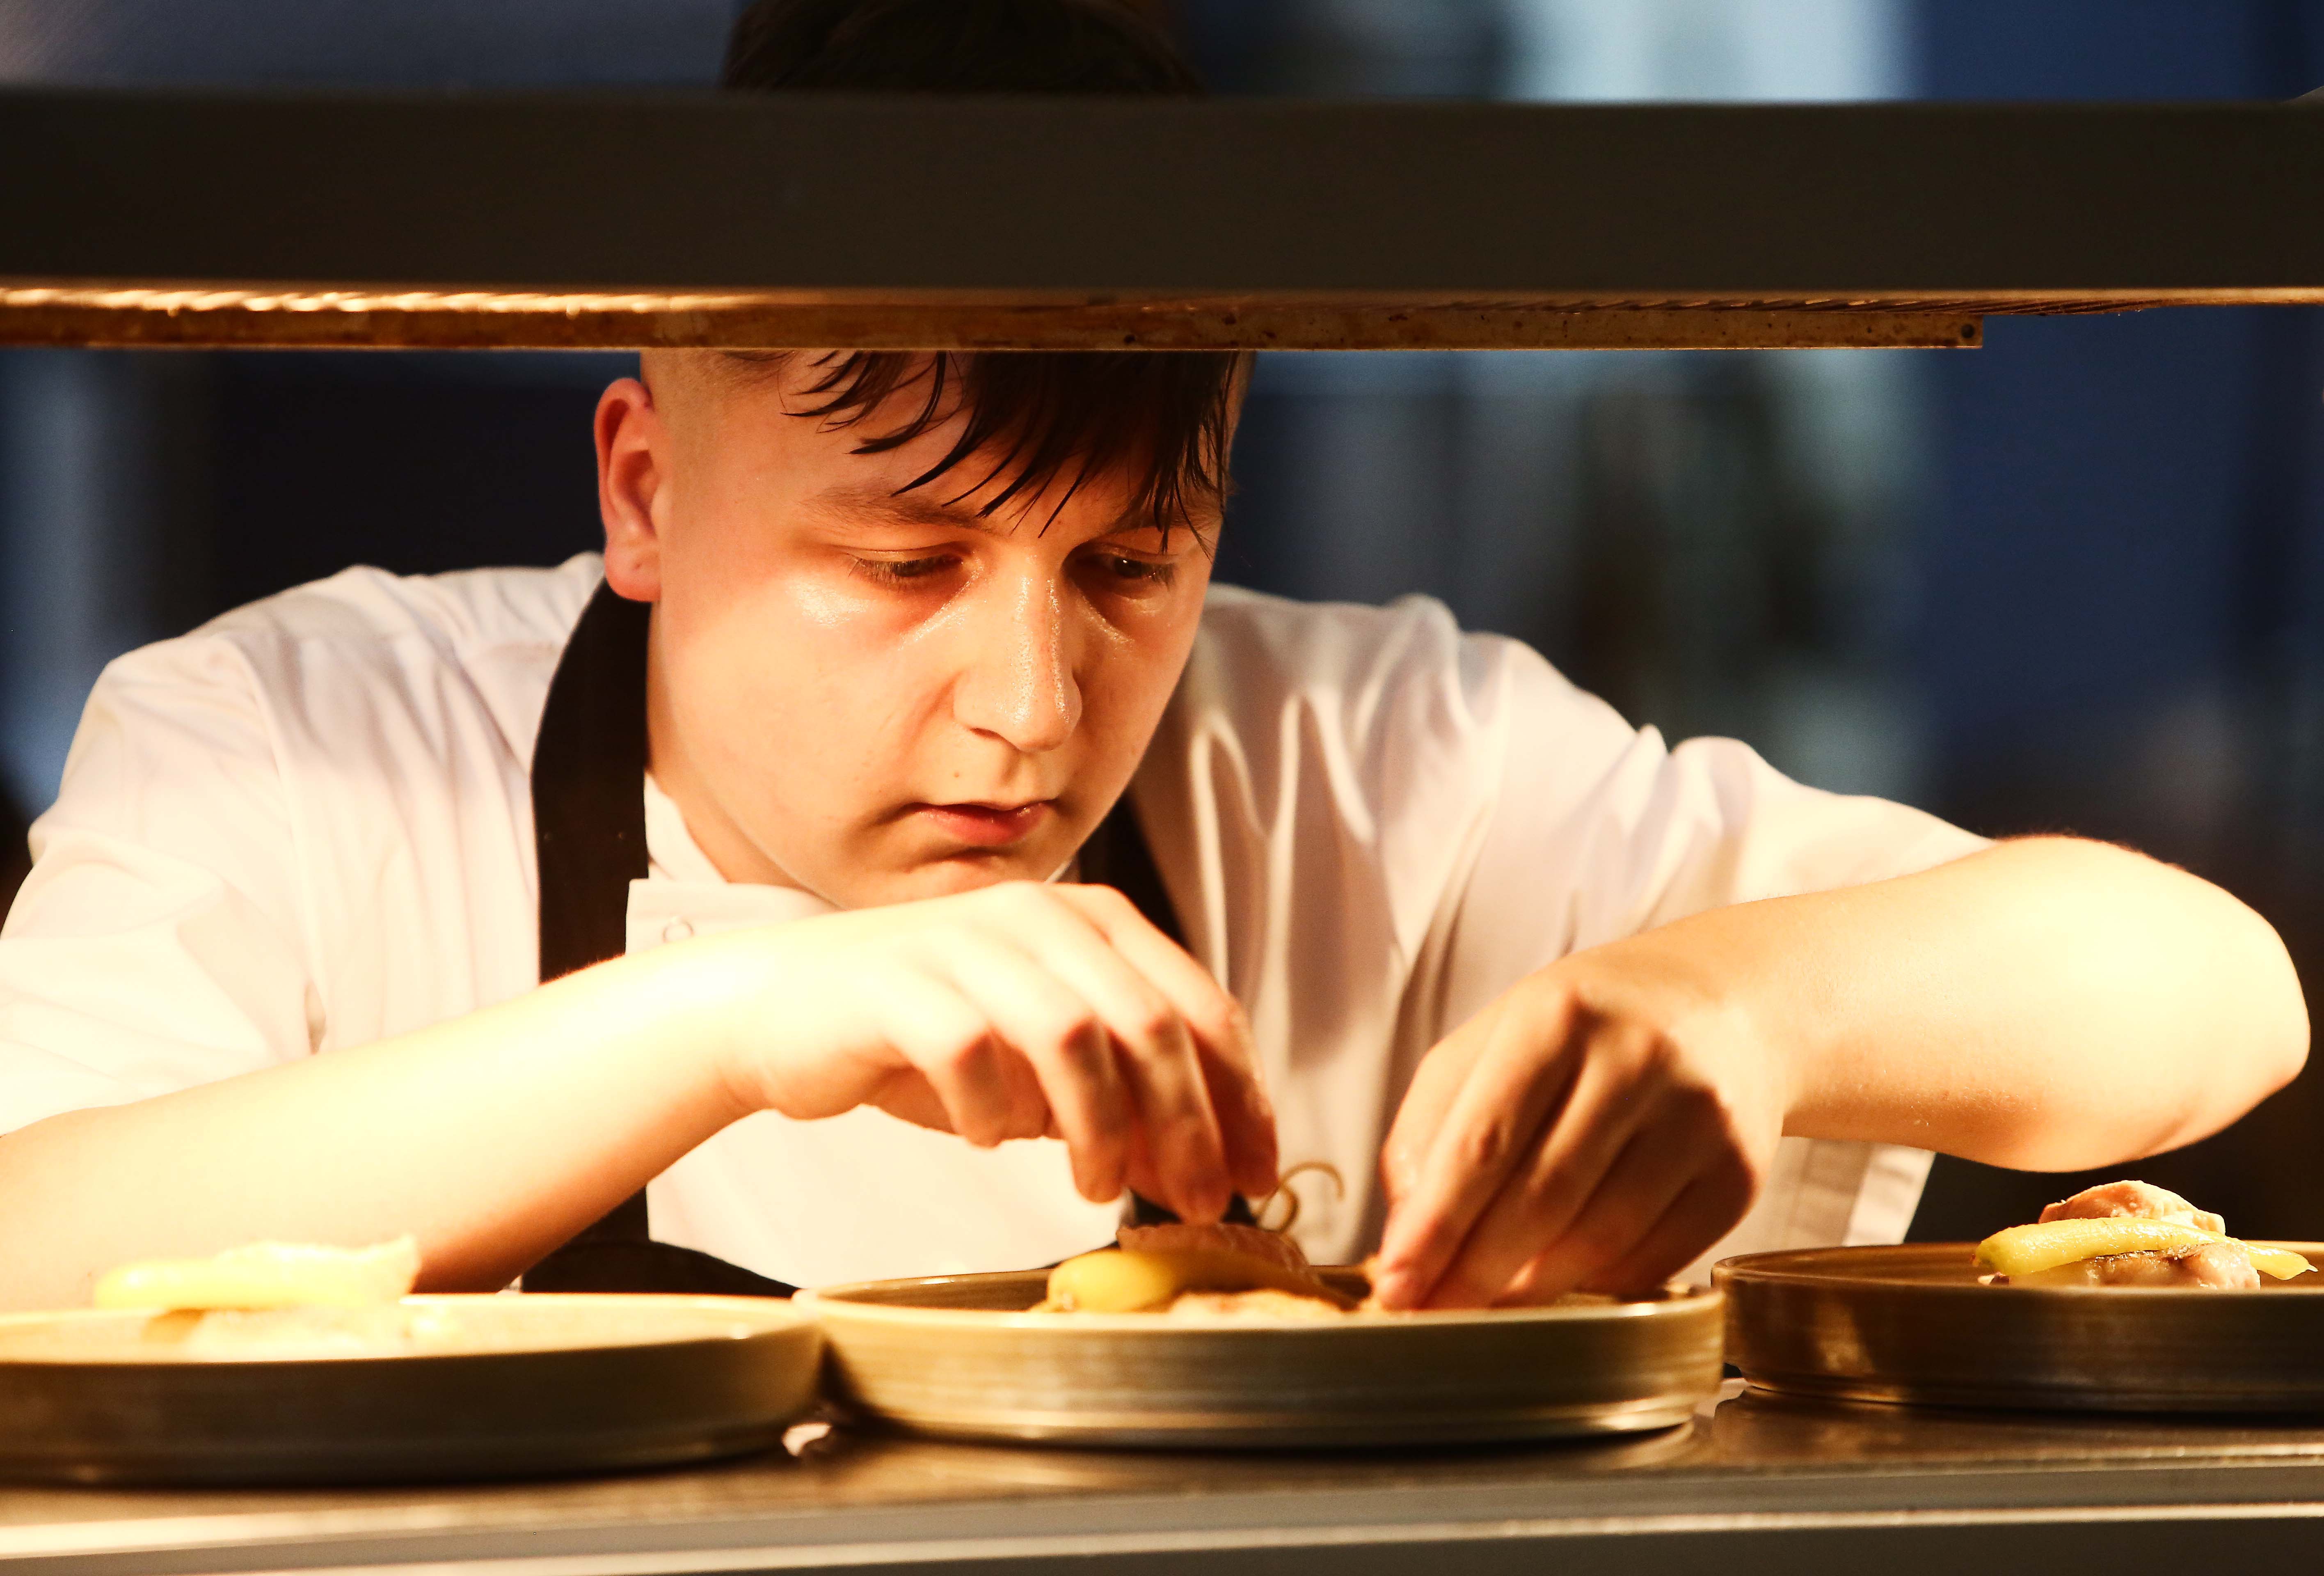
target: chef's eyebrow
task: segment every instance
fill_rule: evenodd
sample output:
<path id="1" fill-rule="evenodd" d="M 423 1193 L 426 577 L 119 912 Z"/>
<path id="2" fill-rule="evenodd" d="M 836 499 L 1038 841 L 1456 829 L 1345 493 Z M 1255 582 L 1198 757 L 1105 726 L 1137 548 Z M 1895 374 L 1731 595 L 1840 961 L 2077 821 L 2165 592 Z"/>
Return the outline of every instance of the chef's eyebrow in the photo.
<path id="1" fill-rule="evenodd" d="M 884 516 L 889 522 L 945 529 L 965 529 L 1001 538 L 1014 533 L 1020 522 L 1001 520 L 983 514 L 972 505 L 913 492 L 897 493 L 873 486 L 835 486 L 813 496 L 812 506 L 837 515 L 870 515 Z M 1121 515 L 1100 535 L 1099 539 L 1160 532 L 1163 528 L 1150 513 L 1139 512 Z"/>

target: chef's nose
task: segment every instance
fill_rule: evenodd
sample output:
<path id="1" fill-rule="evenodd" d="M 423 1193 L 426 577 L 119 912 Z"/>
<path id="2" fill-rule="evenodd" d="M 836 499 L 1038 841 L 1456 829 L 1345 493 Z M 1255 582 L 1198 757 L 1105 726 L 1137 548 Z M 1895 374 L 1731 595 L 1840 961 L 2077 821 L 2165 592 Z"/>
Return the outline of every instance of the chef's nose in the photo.
<path id="1" fill-rule="evenodd" d="M 1080 719 L 1082 699 L 1074 667 L 1072 635 L 1064 589 L 1044 576 L 1028 575 L 999 587 L 964 632 L 970 644 L 965 664 L 954 694 L 955 717 L 965 727 L 1000 738 L 1027 755 L 1059 748 L 1070 738 Z"/>

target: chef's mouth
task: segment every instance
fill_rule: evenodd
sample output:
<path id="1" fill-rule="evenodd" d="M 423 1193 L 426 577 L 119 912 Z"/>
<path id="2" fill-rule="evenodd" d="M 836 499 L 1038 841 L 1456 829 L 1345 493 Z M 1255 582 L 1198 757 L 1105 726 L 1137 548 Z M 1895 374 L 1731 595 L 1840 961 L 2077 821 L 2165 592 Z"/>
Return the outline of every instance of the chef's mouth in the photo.
<path id="1" fill-rule="evenodd" d="M 1011 846 L 1032 835 L 1056 811 L 1055 800 L 1040 800 L 1011 805 L 970 802 L 944 804 L 914 805 L 914 812 L 926 818 L 949 838 L 967 847 L 998 848 Z"/>

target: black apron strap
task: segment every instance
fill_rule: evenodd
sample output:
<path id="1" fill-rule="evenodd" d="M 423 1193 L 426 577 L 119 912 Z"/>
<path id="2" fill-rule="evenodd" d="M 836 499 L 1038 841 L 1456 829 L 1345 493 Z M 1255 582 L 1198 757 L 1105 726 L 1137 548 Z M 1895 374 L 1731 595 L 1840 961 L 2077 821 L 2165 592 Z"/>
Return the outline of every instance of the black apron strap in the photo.
<path id="1" fill-rule="evenodd" d="M 624 954 L 630 883 L 649 874 L 642 789 L 649 759 L 646 727 L 647 646 L 650 610 L 600 585 L 568 641 L 549 686 L 530 774 L 539 873 L 540 978 L 544 982 Z M 642 1189 L 524 1273 L 522 1289 L 540 1292 L 647 1292 L 788 1296 L 794 1288 L 704 1253 L 651 1240 L 646 1193 Z M 1183 931 L 1126 795 L 1091 838 L 1082 852 L 1082 879 L 1119 887 L 1151 924 L 1183 944 Z M 1133 1199 L 1133 1224 L 1167 1224 L 1177 1217 L 1144 1199 Z M 1237 1196 L 1227 1219 L 1249 1224 L 1250 1206 Z"/>
<path id="2" fill-rule="evenodd" d="M 540 978 L 545 982 L 624 953 L 630 883 L 649 874 L 642 789 L 647 766 L 646 684 L 650 607 L 623 599 L 601 584 L 568 641 L 549 687 L 530 777 L 539 873 Z M 788 1296 L 794 1288 L 703 1253 L 650 1240 L 646 1193 L 641 1190 L 525 1273 L 522 1289 L 537 1292 L 634 1292 Z"/>
<path id="3" fill-rule="evenodd" d="M 1186 938 L 1126 793 L 1080 849 L 1078 878 L 1085 884 L 1112 886 L 1122 893 L 1148 922 L 1183 948 Z"/>

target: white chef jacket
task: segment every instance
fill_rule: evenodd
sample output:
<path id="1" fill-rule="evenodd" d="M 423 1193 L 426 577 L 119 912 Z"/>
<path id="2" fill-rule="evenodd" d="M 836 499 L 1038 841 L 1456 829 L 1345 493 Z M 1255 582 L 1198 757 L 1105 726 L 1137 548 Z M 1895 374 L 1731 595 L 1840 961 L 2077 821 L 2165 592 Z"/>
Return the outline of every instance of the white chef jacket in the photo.
<path id="1" fill-rule="evenodd" d="M 1305 604 L 1213 587 L 1190 663 L 1131 791 L 1191 950 L 1244 1004 L 1277 1113 L 1285 1162 L 1328 1161 L 1346 1187 L 1310 1175 L 1296 1235 L 1319 1261 L 1351 1260 L 1376 1243 L 1383 1214 L 1375 1157 L 1418 1057 L 1524 974 L 1570 952 L 1722 904 L 1886 878 L 1962 856 L 1982 841 L 1911 808 L 1796 785 L 1733 740 L 1666 746 L 1653 728 L 1634 729 L 1519 643 L 1460 632 L 1440 604 L 1411 597 L 1386 607 Z M 359 568 L 253 605 L 110 664 L 89 699 L 55 805 L 33 827 L 34 866 L 0 935 L 0 1133 L 66 1110 L 133 1100 L 422 1028 L 522 993 L 537 982 L 536 867 L 528 770 L 551 673 L 602 569 L 586 554 L 554 570 L 498 570 L 409 579 Z M 985 1152 L 867 1108 L 817 1123 L 756 1114 L 708 1140 L 650 1186 L 653 1234 L 792 1284 L 1038 1265 L 1109 1240 L 1118 1211 L 1078 1198 L 1060 1145 L 1032 1140 Z M 1765 1196 L 1711 1256 L 1784 1246 L 1895 1240 L 1910 1220 L 1929 1156 L 1888 1145 L 1785 1139 Z M 651 783 L 644 783 L 650 871 L 630 893 L 629 950 L 826 911 L 809 893 L 724 882 Z"/>

